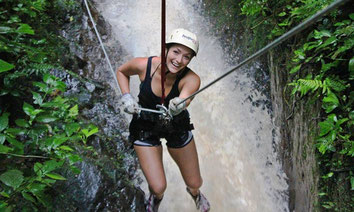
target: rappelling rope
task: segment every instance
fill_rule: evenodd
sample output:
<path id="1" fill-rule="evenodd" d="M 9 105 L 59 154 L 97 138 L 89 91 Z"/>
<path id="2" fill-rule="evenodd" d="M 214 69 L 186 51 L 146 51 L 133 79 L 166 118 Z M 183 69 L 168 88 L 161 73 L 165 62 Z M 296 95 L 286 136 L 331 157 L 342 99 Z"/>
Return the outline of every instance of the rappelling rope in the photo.
<path id="1" fill-rule="evenodd" d="M 165 49 L 165 38 L 166 14 L 166 1 L 164 0 L 162 0 L 162 6 L 161 10 L 162 14 L 161 15 L 161 88 L 162 92 L 161 101 L 161 105 L 165 104 L 164 103 L 165 97 L 165 89 L 164 85 L 165 81 L 166 60 Z"/>
<path id="2" fill-rule="evenodd" d="M 332 10 L 349 0 L 339 0 L 334 2 L 330 5 L 324 9 L 318 12 L 311 17 L 284 34 L 280 37 L 275 40 L 240 63 L 230 70 L 221 76 L 194 93 L 190 96 L 186 98 L 181 102 L 178 105 L 183 103 L 189 99 L 193 98 L 195 96 L 206 89 L 220 80 L 233 72 L 243 66 L 247 64 L 251 61 L 263 55 L 271 49 L 277 46 L 284 41 L 303 30 L 312 24 L 320 18 L 325 15 Z"/>
<path id="3" fill-rule="evenodd" d="M 98 38 L 100 44 L 105 55 L 105 57 L 109 65 L 111 71 L 115 80 L 116 84 L 115 88 L 115 92 L 119 95 L 121 94 L 121 91 L 119 87 L 118 86 L 118 81 L 116 77 L 116 75 L 111 64 L 111 62 L 106 51 L 102 41 L 99 33 L 96 27 L 96 25 L 91 14 L 87 1 L 88 0 L 84 0 L 87 10 L 89 16 L 93 26 L 96 34 Z"/>

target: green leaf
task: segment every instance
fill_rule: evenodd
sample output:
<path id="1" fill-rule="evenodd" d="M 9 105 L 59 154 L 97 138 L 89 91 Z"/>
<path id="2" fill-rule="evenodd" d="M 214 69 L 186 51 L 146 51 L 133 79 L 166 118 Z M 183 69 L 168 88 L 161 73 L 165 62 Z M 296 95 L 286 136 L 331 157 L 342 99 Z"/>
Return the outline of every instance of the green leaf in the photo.
<path id="1" fill-rule="evenodd" d="M 43 77 L 43 81 L 47 84 L 53 84 L 55 80 L 55 77 L 49 74 L 45 74 Z"/>
<path id="2" fill-rule="evenodd" d="M 320 49 L 332 44 L 337 42 L 337 38 L 334 36 L 333 36 L 329 38 L 319 47 L 316 49 Z"/>
<path id="3" fill-rule="evenodd" d="M 8 126 L 8 120 L 9 122 L 8 118 L 10 114 L 11 113 L 4 113 L 0 118 L 0 132 L 7 128 Z"/>
<path id="4" fill-rule="evenodd" d="M 25 102 L 24 101 L 23 109 L 26 114 L 30 116 L 30 122 L 28 123 L 32 124 L 30 123 L 35 119 L 36 115 L 44 111 L 40 109 L 36 109 L 31 105 Z"/>
<path id="5" fill-rule="evenodd" d="M 60 146 L 59 149 L 67 151 L 71 151 L 69 152 L 74 151 L 71 147 L 63 145 L 64 146 Z"/>
<path id="6" fill-rule="evenodd" d="M 326 113 L 329 113 L 339 106 L 339 101 L 335 94 L 331 92 L 330 93 L 329 92 L 325 98 L 323 98 L 323 103 L 322 108 L 325 109 Z"/>
<path id="7" fill-rule="evenodd" d="M 70 107 L 69 113 L 69 117 L 76 117 L 78 114 L 78 105 L 73 106 L 71 109 Z"/>
<path id="8" fill-rule="evenodd" d="M 33 85 L 39 88 L 40 90 L 41 91 L 46 93 L 49 89 L 47 85 L 43 83 L 39 82 L 33 82 Z"/>
<path id="9" fill-rule="evenodd" d="M 353 21 L 354 19 L 354 13 L 350 13 L 352 14 L 349 14 L 349 16 Z"/>
<path id="10" fill-rule="evenodd" d="M 0 60 L 0 73 L 8 71 L 14 68 L 15 66 L 12 64 L 8 63 L 5 61 L 1 59 Z"/>
<path id="11" fill-rule="evenodd" d="M 4 26 L 0 26 L 0 34 L 6 34 L 14 32 L 14 29 L 9 27 Z"/>
<path id="12" fill-rule="evenodd" d="M 24 119 L 19 119 L 15 120 L 16 125 L 20 127 L 27 128 L 30 126 L 28 122 L 29 121 L 27 121 Z"/>
<path id="13" fill-rule="evenodd" d="M 352 58 L 351 58 L 348 65 L 349 71 L 352 75 L 354 72 L 354 57 Z"/>
<path id="14" fill-rule="evenodd" d="M 8 128 L 5 132 L 8 134 L 13 136 L 14 137 L 18 135 L 23 135 L 27 134 L 28 130 L 27 129 L 19 128 Z"/>
<path id="15" fill-rule="evenodd" d="M 328 122 L 327 120 L 319 123 L 320 129 L 320 136 L 324 136 L 325 135 L 333 129 L 334 125 L 335 124 Z"/>
<path id="16" fill-rule="evenodd" d="M 286 12 L 282 12 L 277 15 L 280 17 L 282 17 L 286 15 Z"/>
<path id="17" fill-rule="evenodd" d="M 12 207 L 10 206 L 11 207 L 7 207 L 8 205 L 8 203 L 4 202 L 1 200 L 0 201 L 0 211 L 3 212 L 12 212 Z"/>
<path id="18" fill-rule="evenodd" d="M 33 183 L 29 185 L 28 188 L 30 192 L 37 196 L 38 195 L 42 193 L 42 191 L 44 191 L 47 186 L 45 184 L 39 183 Z"/>
<path id="19" fill-rule="evenodd" d="M 9 193 L 8 195 L 5 191 L 1 191 L 3 192 L 0 192 L 0 195 L 7 198 L 10 198 Z"/>
<path id="20" fill-rule="evenodd" d="M 4 144 L 5 140 L 6 140 L 6 136 L 4 134 L 0 134 L 0 144 Z"/>
<path id="21" fill-rule="evenodd" d="M 351 186 L 351 190 L 354 190 L 354 178 L 352 175 L 350 179 Z"/>
<path id="22" fill-rule="evenodd" d="M 3 153 L 7 153 L 13 150 L 12 148 L 5 146 L 1 144 L 0 145 L 0 152 Z"/>
<path id="23" fill-rule="evenodd" d="M 11 144 L 22 152 L 24 148 L 24 144 L 23 144 L 14 138 L 10 137 L 11 136 L 6 136 L 6 140 Z"/>
<path id="24" fill-rule="evenodd" d="M 22 195 L 25 199 L 30 201 L 34 203 L 36 202 L 35 198 L 33 197 L 29 194 L 23 191 L 22 194 Z"/>
<path id="25" fill-rule="evenodd" d="M 49 173 L 45 174 L 45 175 L 53 179 L 58 180 L 66 180 L 66 178 L 58 174 L 54 173 Z"/>
<path id="26" fill-rule="evenodd" d="M 350 119 L 352 119 L 353 121 L 354 117 L 354 110 L 350 111 L 348 115 Z"/>
<path id="27" fill-rule="evenodd" d="M 67 137 L 57 136 L 59 137 L 55 137 L 53 140 L 53 144 L 52 148 L 56 148 L 67 141 L 69 138 Z"/>
<path id="28" fill-rule="evenodd" d="M 34 110 L 35 110 L 33 106 L 25 102 L 24 101 L 23 109 L 26 114 L 30 116 L 32 115 Z"/>
<path id="29" fill-rule="evenodd" d="M 34 35 L 34 30 L 27 24 L 21 24 L 17 30 L 15 31 L 22 34 L 27 34 Z"/>
<path id="30" fill-rule="evenodd" d="M 293 74 L 299 71 L 302 65 L 303 64 L 300 64 L 294 67 L 290 70 L 290 74 Z"/>
<path id="31" fill-rule="evenodd" d="M 42 176 L 44 171 L 43 169 L 43 165 L 41 163 L 37 162 L 38 163 L 35 163 L 34 167 L 34 171 L 38 176 Z"/>
<path id="32" fill-rule="evenodd" d="M 319 39 L 323 38 L 324 37 L 331 37 L 331 33 L 327 30 L 325 30 L 319 31 L 315 30 L 314 33 L 314 38 Z"/>
<path id="33" fill-rule="evenodd" d="M 74 154 L 70 154 L 68 157 L 70 164 L 71 165 L 79 161 L 82 161 L 82 158 L 79 156 Z"/>
<path id="34" fill-rule="evenodd" d="M 65 124 L 64 126 L 65 132 L 68 135 L 66 136 L 71 136 L 73 133 L 78 132 L 79 128 L 80 130 L 80 126 L 79 124 L 74 122 L 74 123 Z"/>
<path id="35" fill-rule="evenodd" d="M 56 160 L 51 160 L 44 162 L 44 164 L 42 169 L 44 174 L 49 173 L 52 171 L 53 171 L 63 166 L 64 162 L 65 161 L 61 161 L 57 162 Z"/>
<path id="36" fill-rule="evenodd" d="M 23 173 L 21 171 L 17 170 L 10 170 L 4 173 L 0 176 L 0 181 L 7 185 L 8 186 L 12 187 L 12 188 L 16 189 L 21 185 L 24 180 Z"/>
<path id="37" fill-rule="evenodd" d="M 63 82 L 59 81 L 55 81 L 53 84 L 55 88 L 59 90 L 60 91 L 65 92 L 66 88 L 66 84 Z"/>
<path id="38" fill-rule="evenodd" d="M 87 129 L 83 129 L 82 131 L 86 137 L 87 138 L 92 135 L 98 132 L 98 128 L 96 127 L 91 130 Z"/>
<path id="39" fill-rule="evenodd" d="M 32 91 L 33 97 L 34 101 L 35 99 L 34 103 L 40 105 L 42 105 L 43 101 L 43 100 L 42 96 L 38 93 Z"/>
<path id="40" fill-rule="evenodd" d="M 36 118 L 35 120 L 42 123 L 49 123 L 57 120 L 58 118 L 54 116 L 50 115 L 41 115 L 37 117 Z"/>

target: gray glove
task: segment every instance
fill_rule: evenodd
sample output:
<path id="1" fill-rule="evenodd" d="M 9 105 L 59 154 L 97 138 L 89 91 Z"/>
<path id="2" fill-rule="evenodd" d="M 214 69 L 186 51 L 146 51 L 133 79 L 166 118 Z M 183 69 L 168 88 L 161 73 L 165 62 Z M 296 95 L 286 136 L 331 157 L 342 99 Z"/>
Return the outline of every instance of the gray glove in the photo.
<path id="1" fill-rule="evenodd" d="M 182 98 L 176 97 L 171 100 L 170 99 L 169 107 L 169 111 L 171 114 L 171 115 L 175 116 L 182 112 L 186 107 L 186 102 L 184 102 L 181 104 L 180 104 L 183 100 Z"/>
<path id="2" fill-rule="evenodd" d="M 124 109 L 125 112 L 131 114 L 138 113 L 138 109 L 137 109 L 139 106 L 137 102 L 132 96 L 130 93 L 127 93 L 123 95 L 121 99 L 122 99 L 122 101 Z"/>

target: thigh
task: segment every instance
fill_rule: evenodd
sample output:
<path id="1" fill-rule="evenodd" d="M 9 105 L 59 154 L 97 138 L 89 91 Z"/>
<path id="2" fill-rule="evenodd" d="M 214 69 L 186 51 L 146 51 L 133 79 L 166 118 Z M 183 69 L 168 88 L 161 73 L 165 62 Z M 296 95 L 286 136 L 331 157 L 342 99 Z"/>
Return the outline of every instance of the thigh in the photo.
<path id="1" fill-rule="evenodd" d="M 134 145 L 134 148 L 138 157 L 141 168 L 148 183 L 150 187 L 162 187 L 166 185 L 166 180 L 162 159 L 162 146 L 151 146 L 153 147 L 138 146 Z"/>
<path id="2" fill-rule="evenodd" d="M 187 185 L 194 184 L 200 184 L 202 179 L 201 178 L 201 177 L 198 158 L 196 146 L 193 138 L 190 143 L 185 146 L 181 148 L 168 148 L 168 150 L 171 156 L 177 164 L 181 172 L 182 176 L 184 180 Z"/>

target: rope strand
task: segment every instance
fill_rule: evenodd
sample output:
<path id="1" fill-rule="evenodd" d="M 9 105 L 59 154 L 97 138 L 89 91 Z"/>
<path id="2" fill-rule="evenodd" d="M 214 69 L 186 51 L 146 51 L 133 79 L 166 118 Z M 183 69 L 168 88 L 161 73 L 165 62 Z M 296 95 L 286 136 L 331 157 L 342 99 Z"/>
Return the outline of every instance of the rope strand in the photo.
<path id="1" fill-rule="evenodd" d="M 166 1 L 164 0 L 162 0 L 162 6 L 161 13 L 162 11 L 161 20 L 161 65 L 161 89 L 162 93 L 161 100 L 161 105 L 165 104 L 164 103 L 165 97 L 165 89 L 164 85 L 165 79 L 166 61 L 165 48 L 165 38 L 166 14 Z"/>
<path id="2" fill-rule="evenodd" d="M 118 81 L 116 77 L 116 75 L 113 69 L 111 62 L 107 53 L 105 49 L 104 45 L 102 41 L 99 33 L 96 27 L 96 25 L 91 14 L 87 1 L 88 0 L 84 0 L 88 14 L 94 28 L 95 32 L 97 36 L 102 49 L 105 55 L 105 57 L 109 65 L 110 69 L 112 73 L 116 83 L 115 84 L 115 91 L 117 95 L 120 95 L 121 93 L 121 91 L 119 87 L 118 86 Z"/>

